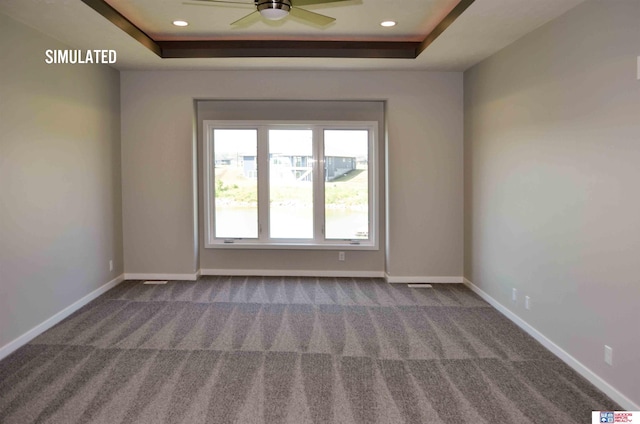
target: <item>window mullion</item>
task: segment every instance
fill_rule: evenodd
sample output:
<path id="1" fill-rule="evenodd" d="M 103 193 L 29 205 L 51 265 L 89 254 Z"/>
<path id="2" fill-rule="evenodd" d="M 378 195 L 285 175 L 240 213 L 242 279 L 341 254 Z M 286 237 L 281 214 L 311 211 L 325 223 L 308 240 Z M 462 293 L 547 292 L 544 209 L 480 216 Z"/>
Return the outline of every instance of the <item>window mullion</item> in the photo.
<path id="1" fill-rule="evenodd" d="M 314 184 L 314 241 L 317 243 L 323 243 L 325 239 L 325 220 L 324 197 L 324 152 L 323 127 L 314 127 L 314 165 L 315 165 L 313 178 Z"/>
<path id="2" fill-rule="evenodd" d="M 259 231 L 258 240 L 266 243 L 269 239 L 269 163 L 268 136 L 268 128 L 263 126 L 258 128 L 258 149 L 257 156 L 258 164 L 257 168 L 258 182 L 258 225 Z"/>

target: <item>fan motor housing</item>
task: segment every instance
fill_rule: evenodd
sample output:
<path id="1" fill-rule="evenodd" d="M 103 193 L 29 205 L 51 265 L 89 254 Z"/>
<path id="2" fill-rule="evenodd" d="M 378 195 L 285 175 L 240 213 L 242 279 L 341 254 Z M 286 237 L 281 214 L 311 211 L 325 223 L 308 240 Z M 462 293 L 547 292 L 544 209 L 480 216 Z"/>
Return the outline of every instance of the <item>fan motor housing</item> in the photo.
<path id="1" fill-rule="evenodd" d="M 291 8 L 291 0 L 255 0 L 258 12 L 267 9 L 281 9 L 287 12 L 289 12 Z"/>

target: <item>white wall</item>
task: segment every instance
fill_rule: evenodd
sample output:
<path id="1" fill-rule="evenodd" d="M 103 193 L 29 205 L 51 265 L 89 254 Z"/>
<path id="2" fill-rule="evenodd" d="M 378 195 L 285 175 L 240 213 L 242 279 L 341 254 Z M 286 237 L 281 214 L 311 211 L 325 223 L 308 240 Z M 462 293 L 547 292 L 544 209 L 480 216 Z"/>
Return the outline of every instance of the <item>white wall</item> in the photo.
<path id="1" fill-rule="evenodd" d="M 55 40 L 0 14 L 0 205 L 0 348 L 116 277 L 123 272 L 122 247 L 119 124 L 119 73 L 103 65 L 45 65 L 44 50 L 70 48 Z M 108 260 L 114 260 L 114 270 L 109 272 Z"/>
<path id="2" fill-rule="evenodd" d="M 462 161 L 463 118 L 462 73 L 390 72 L 230 71 L 174 71 L 168 72 L 126 71 L 121 74 L 122 121 L 124 243 L 126 272 L 134 274 L 155 273 L 187 274 L 196 272 L 198 262 L 220 264 L 213 256 L 216 252 L 205 251 L 199 259 L 194 238 L 193 176 L 194 172 L 194 99 L 383 100 L 387 101 L 388 157 L 388 233 L 387 272 L 392 276 L 462 276 L 463 246 L 462 213 L 463 197 Z M 309 251 L 247 251 L 219 254 L 233 256 L 232 265 L 242 262 L 245 269 L 275 269 L 373 271 L 385 271 L 385 255 L 368 252 L 349 252 L 346 263 L 339 264 L 335 252 Z"/>
<path id="3" fill-rule="evenodd" d="M 636 0 L 589 0 L 563 16 L 537 30 L 465 73 L 465 276 L 636 404 L 640 404 L 640 346 L 638 304 L 640 297 L 638 258 L 640 250 L 640 198 L 637 193 L 640 176 L 640 82 L 636 78 L 637 57 L 640 53 L 640 2 Z M 604 344 L 614 347 L 613 366 L 604 364 Z M 517 288 L 520 295 L 517 305 L 510 302 L 511 288 Z M 532 296 L 532 310 L 524 310 L 523 296 Z"/>

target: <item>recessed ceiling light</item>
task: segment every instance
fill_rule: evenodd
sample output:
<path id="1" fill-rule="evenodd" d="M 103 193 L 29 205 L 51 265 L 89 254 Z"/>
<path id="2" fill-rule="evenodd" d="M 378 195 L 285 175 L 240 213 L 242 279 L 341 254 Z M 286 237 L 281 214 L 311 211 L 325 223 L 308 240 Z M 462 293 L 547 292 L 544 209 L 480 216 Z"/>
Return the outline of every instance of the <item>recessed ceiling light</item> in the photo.
<path id="1" fill-rule="evenodd" d="M 381 26 L 386 27 L 392 27 L 396 25 L 397 23 L 394 21 L 384 21 L 380 23 Z"/>
<path id="2" fill-rule="evenodd" d="M 188 26 L 188 22 L 181 20 L 175 20 L 174 22 L 173 20 L 173 25 L 177 26 L 182 27 Z"/>

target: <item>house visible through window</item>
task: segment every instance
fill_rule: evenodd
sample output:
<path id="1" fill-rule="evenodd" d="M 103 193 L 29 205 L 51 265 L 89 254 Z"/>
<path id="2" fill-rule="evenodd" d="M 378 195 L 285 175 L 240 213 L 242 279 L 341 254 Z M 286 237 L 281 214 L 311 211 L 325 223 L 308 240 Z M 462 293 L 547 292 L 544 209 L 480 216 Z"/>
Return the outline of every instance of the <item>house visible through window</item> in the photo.
<path id="1" fill-rule="evenodd" d="M 204 121 L 205 140 L 206 216 L 206 247 L 243 247 L 330 248 L 335 246 L 368 249 L 377 248 L 376 217 L 377 170 L 375 165 L 378 122 L 312 122 L 308 123 Z"/>

